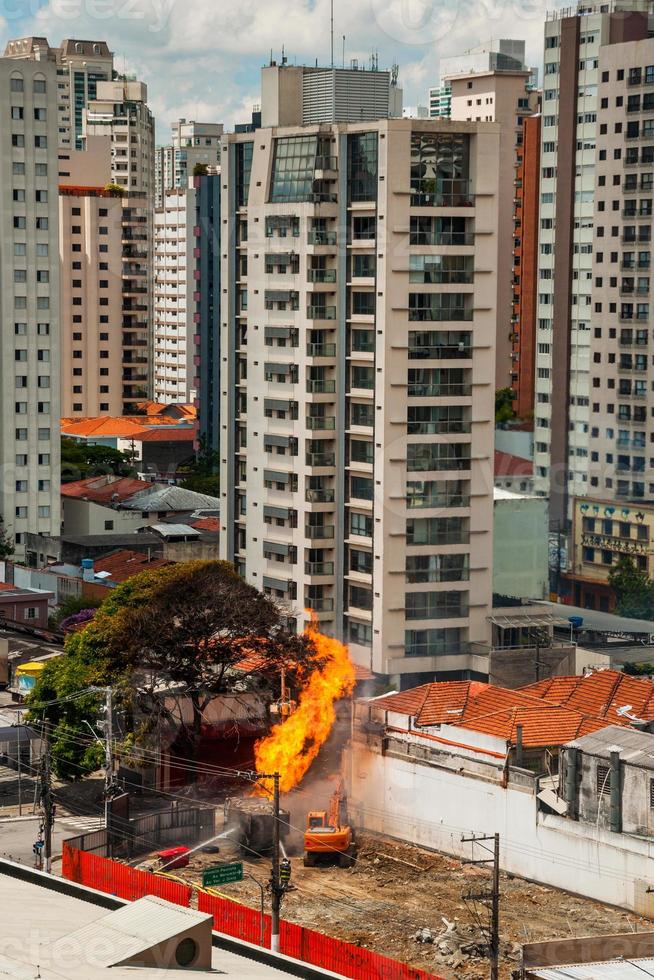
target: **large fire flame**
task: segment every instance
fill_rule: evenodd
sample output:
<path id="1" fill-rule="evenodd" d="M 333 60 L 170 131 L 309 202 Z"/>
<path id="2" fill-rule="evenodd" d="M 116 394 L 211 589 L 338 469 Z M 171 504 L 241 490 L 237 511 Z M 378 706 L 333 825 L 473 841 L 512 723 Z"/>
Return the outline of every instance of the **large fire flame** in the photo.
<path id="1" fill-rule="evenodd" d="M 346 647 L 335 639 L 327 637 L 318 631 L 313 620 L 304 632 L 313 641 L 318 657 L 325 665 L 307 675 L 306 683 L 299 693 L 297 709 L 287 718 L 273 727 L 269 735 L 255 744 L 256 771 L 264 773 L 280 772 L 280 791 L 287 792 L 300 783 L 327 739 L 335 722 L 335 701 L 353 692 L 355 672 Z M 262 785 L 260 789 L 269 791 L 273 787 Z"/>

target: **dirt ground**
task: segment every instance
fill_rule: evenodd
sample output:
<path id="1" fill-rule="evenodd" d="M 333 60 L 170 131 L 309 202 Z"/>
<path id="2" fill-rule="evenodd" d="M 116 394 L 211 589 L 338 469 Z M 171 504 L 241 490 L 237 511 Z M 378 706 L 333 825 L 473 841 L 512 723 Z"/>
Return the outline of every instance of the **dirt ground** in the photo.
<path id="1" fill-rule="evenodd" d="M 356 866 L 345 871 L 333 865 L 304 869 L 301 856 L 292 856 L 292 888 L 283 899 L 282 916 L 292 921 L 360 945 L 421 968 L 447 980 L 486 980 L 490 966 L 482 951 L 485 940 L 481 927 L 489 922 L 483 903 L 464 900 L 465 892 L 485 893 L 490 881 L 487 868 L 466 865 L 433 852 L 371 835 L 361 835 Z M 500 924 L 502 944 L 501 979 L 508 980 L 519 964 L 519 945 L 529 941 L 653 929 L 650 921 L 607 906 L 502 874 Z M 174 873 L 193 884 L 200 884 L 202 869 L 219 861 L 244 860 L 245 869 L 265 884 L 270 874 L 269 859 L 244 856 L 229 842 L 220 841 L 220 854 L 196 852 L 187 868 Z M 220 894 L 258 909 L 259 889 L 247 879 L 241 883 L 224 886 Z M 418 941 L 417 933 L 429 941 Z"/>

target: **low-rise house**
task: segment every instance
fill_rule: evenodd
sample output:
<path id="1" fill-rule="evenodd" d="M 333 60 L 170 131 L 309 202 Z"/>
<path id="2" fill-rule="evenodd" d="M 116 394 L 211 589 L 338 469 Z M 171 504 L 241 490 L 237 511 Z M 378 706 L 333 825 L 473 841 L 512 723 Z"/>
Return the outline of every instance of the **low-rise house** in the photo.
<path id="1" fill-rule="evenodd" d="M 112 475 L 104 475 L 62 485 L 63 534 L 68 535 L 91 535 L 135 532 L 159 520 L 200 511 L 216 517 L 219 512 L 219 499 L 212 496 L 180 487 Z"/>
<path id="2" fill-rule="evenodd" d="M 508 872 L 648 915 L 654 915 L 654 824 L 648 808 L 654 803 L 654 734 L 640 730 L 654 722 L 654 682 L 622 676 L 613 671 L 602 671 L 583 678 L 557 678 L 516 691 L 468 682 L 429 684 L 413 690 L 356 702 L 348 799 L 353 821 L 361 828 L 462 857 L 470 857 L 470 846 L 461 839 L 474 834 L 501 834 L 500 862 Z"/>
<path id="3" fill-rule="evenodd" d="M 494 480 L 495 486 L 521 493 L 531 493 L 533 489 L 533 460 L 495 449 L 494 458 Z"/>
<path id="4" fill-rule="evenodd" d="M 48 628 L 49 607 L 56 601 L 54 592 L 37 589 L 25 588 L 6 582 L 0 582 L 0 624 L 11 625 L 15 624 L 37 628 Z"/>

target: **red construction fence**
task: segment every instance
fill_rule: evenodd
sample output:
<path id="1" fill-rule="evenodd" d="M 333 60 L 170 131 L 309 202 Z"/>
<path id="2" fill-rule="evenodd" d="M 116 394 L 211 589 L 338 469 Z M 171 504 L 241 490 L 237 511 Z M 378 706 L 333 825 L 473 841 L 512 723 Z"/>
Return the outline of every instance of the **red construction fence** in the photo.
<path id="1" fill-rule="evenodd" d="M 442 980 L 436 976 L 371 951 L 322 934 L 282 919 L 280 926 L 280 953 L 355 980 Z M 72 881 L 132 901 L 147 895 L 154 895 L 187 908 L 190 904 L 192 888 L 158 875 L 134 869 L 115 861 L 80 850 L 64 841 L 62 860 L 62 876 Z M 198 890 L 198 909 L 213 916 L 215 931 L 258 945 L 261 931 L 260 913 L 256 910 L 232 901 Z M 270 945 L 270 916 L 265 915 L 265 944 Z"/>

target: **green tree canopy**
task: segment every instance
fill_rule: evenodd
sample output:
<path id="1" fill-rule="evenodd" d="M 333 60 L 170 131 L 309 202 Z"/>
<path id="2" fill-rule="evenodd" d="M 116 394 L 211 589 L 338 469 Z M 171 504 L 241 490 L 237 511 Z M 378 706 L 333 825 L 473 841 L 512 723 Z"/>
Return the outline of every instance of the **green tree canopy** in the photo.
<path id="1" fill-rule="evenodd" d="M 654 619 L 654 582 L 648 577 L 647 572 L 638 568 L 632 558 L 628 556 L 623 556 L 613 565 L 609 574 L 609 584 L 615 594 L 616 604 L 616 612 L 620 615 L 642 619 Z"/>
<path id="2" fill-rule="evenodd" d="M 53 725 L 53 757 L 56 770 L 62 777 L 79 777 L 98 755 L 84 744 L 85 720 L 94 725 L 100 702 L 96 694 L 61 701 L 95 686 L 112 686 L 125 721 L 123 729 L 129 739 L 145 739 L 161 723 L 175 728 L 191 757 L 196 749 L 205 709 L 215 695 L 270 683 L 282 664 L 289 672 L 310 669 L 317 657 L 310 640 L 287 631 L 280 609 L 271 599 L 241 579 L 230 564 L 217 561 L 197 561 L 166 566 L 138 574 L 113 589 L 87 627 L 66 637 L 66 654 L 47 663 L 28 702 L 35 720 L 46 716 Z M 250 671 L 234 668 L 249 654 L 257 655 Z M 190 716 L 182 720 L 179 708 L 182 699 L 191 706 Z"/>
<path id="3" fill-rule="evenodd" d="M 509 421 L 515 417 L 513 406 L 514 393 L 510 387 L 506 387 L 496 391 L 495 400 L 495 421 L 499 424 Z"/>
<path id="4" fill-rule="evenodd" d="M 135 471 L 127 454 L 108 446 L 88 444 L 62 436 L 61 445 L 61 478 L 63 483 L 108 473 L 122 475 L 127 475 Z"/>
<path id="5" fill-rule="evenodd" d="M 11 557 L 14 554 L 15 548 L 13 540 L 6 530 L 3 517 L 0 514 L 0 560 L 4 560 Z"/>

